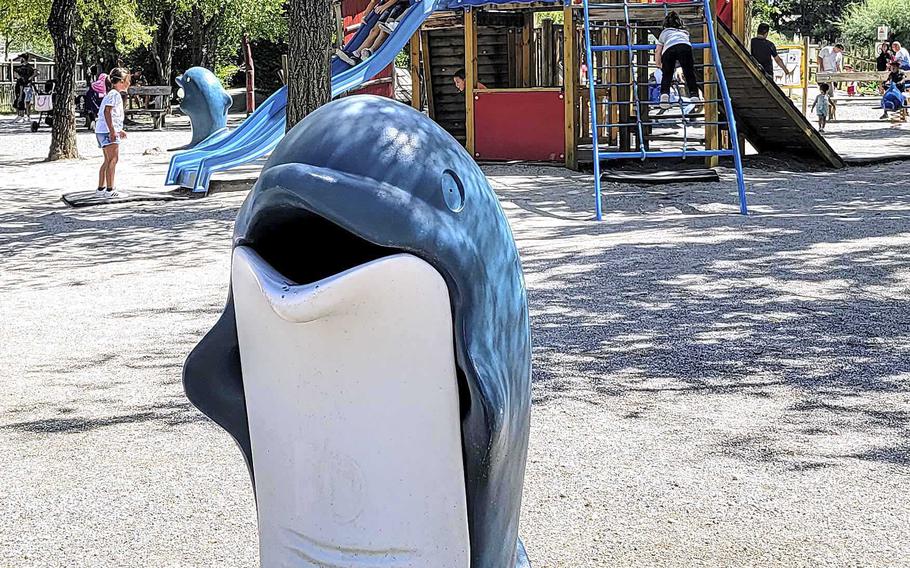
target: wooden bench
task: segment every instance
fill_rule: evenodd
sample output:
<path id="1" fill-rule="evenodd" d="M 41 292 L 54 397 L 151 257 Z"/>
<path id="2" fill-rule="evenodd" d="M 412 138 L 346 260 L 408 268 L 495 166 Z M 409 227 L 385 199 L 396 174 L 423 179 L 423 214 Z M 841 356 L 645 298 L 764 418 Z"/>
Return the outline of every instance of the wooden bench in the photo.
<path id="1" fill-rule="evenodd" d="M 157 131 L 163 128 L 166 116 L 170 113 L 170 105 L 172 90 L 171 86 L 133 86 L 128 89 L 127 96 L 128 103 L 125 112 L 126 116 L 143 114 L 152 116 L 153 126 Z"/>

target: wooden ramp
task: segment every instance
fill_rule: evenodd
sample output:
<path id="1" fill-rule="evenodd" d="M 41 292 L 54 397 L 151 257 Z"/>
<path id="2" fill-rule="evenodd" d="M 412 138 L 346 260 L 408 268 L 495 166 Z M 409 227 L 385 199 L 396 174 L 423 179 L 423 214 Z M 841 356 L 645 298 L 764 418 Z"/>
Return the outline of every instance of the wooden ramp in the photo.
<path id="1" fill-rule="evenodd" d="M 840 168 L 847 164 L 817 131 L 783 91 L 772 81 L 767 78 L 746 47 L 721 24 L 717 31 L 718 48 L 739 130 L 759 152 L 773 152 L 791 154 L 807 158 L 820 160 L 833 167 Z"/>

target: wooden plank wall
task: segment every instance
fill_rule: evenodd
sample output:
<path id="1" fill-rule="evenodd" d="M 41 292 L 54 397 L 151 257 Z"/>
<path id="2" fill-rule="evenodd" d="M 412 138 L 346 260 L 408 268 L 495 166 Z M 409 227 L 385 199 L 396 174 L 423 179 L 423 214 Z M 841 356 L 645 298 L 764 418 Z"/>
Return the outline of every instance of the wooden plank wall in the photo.
<path id="1" fill-rule="evenodd" d="M 465 94 L 457 91 L 453 82 L 453 75 L 455 71 L 465 66 L 464 26 L 423 31 L 424 61 L 425 77 L 429 77 L 428 96 L 431 117 L 464 145 L 466 139 L 466 121 Z M 521 58 L 516 56 L 516 51 L 520 50 L 524 17 L 518 13 L 510 14 L 478 12 L 477 39 L 478 80 L 488 88 L 508 88 L 521 80 Z"/>

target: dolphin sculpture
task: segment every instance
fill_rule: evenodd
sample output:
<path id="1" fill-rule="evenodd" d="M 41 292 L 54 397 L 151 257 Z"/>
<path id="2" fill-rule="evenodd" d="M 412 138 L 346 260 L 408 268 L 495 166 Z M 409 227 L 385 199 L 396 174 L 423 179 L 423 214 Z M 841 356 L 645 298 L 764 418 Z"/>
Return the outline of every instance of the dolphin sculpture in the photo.
<path id="1" fill-rule="evenodd" d="M 247 461 L 257 501 L 261 565 L 516 568 L 530 566 L 517 531 L 529 436 L 531 352 L 527 298 L 519 256 L 507 220 L 482 171 L 454 138 L 416 110 L 385 98 L 352 95 L 323 106 L 294 127 L 274 151 L 238 214 L 234 231 L 231 285 L 223 315 L 186 359 L 183 382 L 189 401 L 232 435 Z"/>
<path id="2" fill-rule="evenodd" d="M 196 66 L 189 69 L 175 79 L 183 92 L 180 107 L 181 111 L 189 116 L 192 128 L 192 138 L 190 143 L 182 148 L 191 148 L 208 138 L 214 136 L 222 136 L 227 133 L 226 123 L 228 111 L 233 100 L 223 87 L 219 79 L 208 69 Z"/>

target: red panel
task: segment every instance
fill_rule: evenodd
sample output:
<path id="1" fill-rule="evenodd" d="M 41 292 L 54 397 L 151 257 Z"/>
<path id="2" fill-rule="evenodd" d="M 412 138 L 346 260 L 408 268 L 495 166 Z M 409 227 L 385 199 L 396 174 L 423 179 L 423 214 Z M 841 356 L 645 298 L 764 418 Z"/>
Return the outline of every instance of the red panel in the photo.
<path id="1" fill-rule="evenodd" d="M 394 99 L 395 95 L 393 89 L 393 85 L 391 81 L 372 85 L 354 91 L 350 94 L 365 94 L 376 95 Z M 373 79 L 385 78 L 391 78 L 393 70 L 393 65 L 390 65 L 376 75 Z"/>
<path id="2" fill-rule="evenodd" d="M 345 29 L 362 21 L 363 12 L 371 0 L 342 0 L 342 7 L 343 25 Z M 356 30 L 345 34 L 344 42 L 349 41 L 356 32 Z"/>
<path id="3" fill-rule="evenodd" d="M 565 139 L 564 100 L 561 91 L 533 91 L 505 92 L 478 90 L 475 94 L 475 157 L 484 160 L 513 160 L 560 161 L 564 159 Z"/>
<path id="4" fill-rule="evenodd" d="M 345 28 L 351 25 L 361 22 L 363 13 L 371 0 L 342 0 L 342 14 L 344 18 L 344 24 Z M 385 83 L 383 84 L 377 84 L 353 91 L 349 94 L 365 94 L 376 95 L 394 99 L 395 94 L 391 83 Z M 393 65 L 390 65 L 372 79 L 392 77 Z M 344 41 L 346 42 L 350 40 L 356 32 L 347 33 Z"/>

